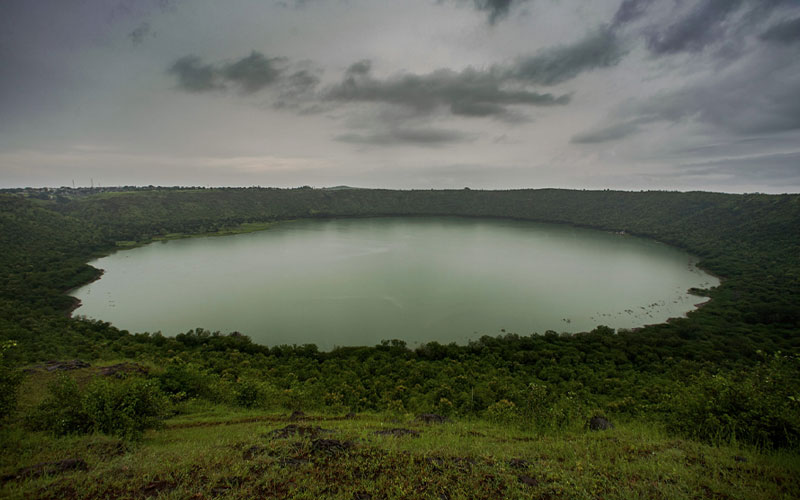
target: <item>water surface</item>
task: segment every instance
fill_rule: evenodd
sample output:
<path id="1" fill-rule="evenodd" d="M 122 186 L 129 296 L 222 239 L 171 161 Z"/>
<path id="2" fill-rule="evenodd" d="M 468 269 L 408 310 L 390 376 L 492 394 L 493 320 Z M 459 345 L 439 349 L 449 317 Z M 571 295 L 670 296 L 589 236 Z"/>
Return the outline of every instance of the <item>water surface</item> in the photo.
<path id="1" fill-rule="evenodd" d="M 251 336 L 255 342 L 271 345 L 315 343 L 325 350 L 337 345 L 374 345 L 384 339 L 403 339 L 410 344 L 431 341 L 464 343 L 485 334 L 495 335 L 505 331 L 524 335 L 548 331 L 586 331 L 600 324 L 618 328 L 636 327 L 683 315 L 703 299 L 686 294 L 689 288 L 716 286 L 718 281 L 695 267 L 695 259 L 687 253 L 650 240 L 573 227 L 519 221 L 446 217 L 442 218 L 389 218 L 310 220 L 281 223 L 265 231 L 239 235 L 166 241 L 115 253 L 90 263 L 106 272 L 101 279 L 72 292 L 83 303 L 74 314 L 103 320 L 130 331 L 160 331 L 171 336 L 197 327 L 225 332 L 238 331 Z"/>

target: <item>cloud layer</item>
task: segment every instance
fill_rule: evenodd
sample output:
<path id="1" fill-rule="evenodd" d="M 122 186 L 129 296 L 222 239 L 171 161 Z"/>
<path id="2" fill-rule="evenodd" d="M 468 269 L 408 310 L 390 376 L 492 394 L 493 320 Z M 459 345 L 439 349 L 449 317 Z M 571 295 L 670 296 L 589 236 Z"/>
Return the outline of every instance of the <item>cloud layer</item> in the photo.
<path id="1" fill-rule="evenodd" d="M 604 187 L 745 190 L 800 190 L 797 172 L 800 137 L 800 4 L 795 0 L 558 0 L 285 0 L 281 2 L 239 2 L 223 8 L 214 0 L 177 1 L 87 0 L 81 2 L 8 0 L 0 6 L 0 114 L 1 178 L 14 183 L 68 183 L 81 175 L 105 182 L 134 182 L 138 171 L 144 184 L 202 178 L 211 184 L 342 184 L 399 187 Z"/>

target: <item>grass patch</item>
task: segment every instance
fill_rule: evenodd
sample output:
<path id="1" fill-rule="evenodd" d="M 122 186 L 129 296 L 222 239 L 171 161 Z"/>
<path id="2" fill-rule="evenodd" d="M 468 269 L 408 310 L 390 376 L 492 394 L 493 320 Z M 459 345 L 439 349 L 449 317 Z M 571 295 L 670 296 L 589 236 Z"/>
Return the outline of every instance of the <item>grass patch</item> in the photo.
<path id="1" fill-rule="evenodd" d="M 481 420 L 459 420 L 442 424 L 425 424 L 409 416 L 399 418 L 373 414 L 350 416 L 308 415 L 302 419 L 290 418 L 289 412 L 267 413 L 250 410 L 243 411 L 202 403 L 190 408 L 194 412 L 171 418 L 161 430 L 147 431 L 144 440 L 132 445 L 112 437 L 95 435 L 54 438 L 42 433 L 24 433 L 11 427 L 2 432 L 3 449 L 8 451 L 0 460 L 0 496 L 7 498 L 252 498 L 265 497 L 288 498 L 602 498 L 607 499 L 666 498 L 796 498 L 800 490 L 800 461 L 790 452 L 770 453 L 734 446 L 714 446 L 670 437 L 659 429 L 635 423 L 622 424 L 606 432 L 575 431 L 556 436 L 527 433 Z M 388 434 L 378 431 L 401 429 L 415 432 Z"/>

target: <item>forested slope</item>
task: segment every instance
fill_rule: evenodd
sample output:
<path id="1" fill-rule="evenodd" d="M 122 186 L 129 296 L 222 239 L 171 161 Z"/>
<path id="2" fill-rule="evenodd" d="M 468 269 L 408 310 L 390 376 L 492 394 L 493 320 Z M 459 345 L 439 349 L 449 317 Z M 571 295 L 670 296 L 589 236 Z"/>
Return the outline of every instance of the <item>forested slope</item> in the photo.
<path id="1" fill-rule="evenodd" d="M 561 425 L 592 408 L 619 415 L 667 420 L 676 431 L 721 436 L 737 432 L 751 441 L 793 446 L 800 434 L 800 362 L 800 196 L 702 193 L 541 190 L 495 191 L 409 191 L 296 189 L 240 189 L 144 190 L 32 201 L 19 195 L 0 195 L 2 256 L 0 336 L 19 342 L 8 358 L 22 363 L 68 357 L 151 360 L 165 369 L 158 377 L 164 392 L 231 403 L 322 409 L 435 411 L 456 415 L 503 414 Z M 630 232 L 679 246 L 701 256 L 701 266 L 723 278 L 722 285 L 709 292 L 711 302 L 685 318 L 631 332 L 599 328 L 586 334 L 484 337 L 465 346 L 429 343 L 411 351 L 401 340 L 372 347 L 349 347 L 321 353 L 313 346 L 259 346 L 243 336 L 230 336 L 199 330 L 169 338 L 151 334 L 129 334 L 103 322 L 67 318 L 70 301 L 62 291 L 96 276 L 85 264 L 94 254 L 113 251 L 117 242 L 143 241 L 166 234 L 210 232 L 248 222 L 308 217 L 342 217 L 383 215 L 447 215 L 518 218 Z M 730 419 L 731 412 L 747 416 L 743 422 Z"/>

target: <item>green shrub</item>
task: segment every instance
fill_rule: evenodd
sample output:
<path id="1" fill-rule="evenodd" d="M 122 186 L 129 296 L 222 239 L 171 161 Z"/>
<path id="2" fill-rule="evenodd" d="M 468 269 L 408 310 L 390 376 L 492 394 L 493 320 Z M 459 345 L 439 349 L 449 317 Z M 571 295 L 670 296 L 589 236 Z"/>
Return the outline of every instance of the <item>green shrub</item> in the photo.
<path id="1" fill-rule="evenodd" d="M 9 365 L 8 358 L 5 354 L 6 351 L 16 346 L 16 342 L 11 341 L 0 342 L 0 419 L 4 418 L 16 409 L 18 389 L 22 379 L 22 373 Z"/>
<path id="2" fill-rule="evenodd" d="M 92 430 L 121 437 L 127 439 L 139 439 L 145 429 L 158 427 L 166 411 L 166 399 L 155 381 L 138 378 L 132 378 L 119 382 L 112 382 L 102 379 L 95 380 L 88 388 L 83 398 L 83 408 L 92 424 Z"/>
<path id="3" fill-rule="evenodd" d="M 28 415 L 27 422 L 28 427 L 34 430 L 45 430 L 57 435 L 77 434 L 95 432 L 109 434 L 132 440 L 140 438 L 144 430 L 158 426 L 166 413 L 166 399 L 154 381 L 137 378 L 131 378 L 120 381 L 95 380 L 82 392 L 73 378 L 63 375 L 48 386 L 49 395 Z"/>
<path id="4" fill-rule="evenodd" d="M 692 383 L 677 391 L 666 403 L 666 424 L 668 430 L 690 437 L 714 443 L 734 441 L 768 447 L 790 447 L 800 445 L 800 357 L 777 355 L 763 361 L 753 369 L 742 373 L 724 373 L 697 376 Z"/>
<path id="5" fill-rule="evenodd" d="M 239 406 L 250 408 L 260 407 L 264 406 L 264 395 L 259 383 L 249 379 L 241 380 L 236 386 L 235 393 L 235 403 Z"/>
<path id="6" fill-rule="evenodd" d="M 91 423 L 83 407 L 81 392 L 76 382 L 68 376 L 62 375 L 48 385 L 48 394 L 45 398 L 28 416 L 26 422 L 28 427 L 34 430 L 48 430 L 57 436 L 77 433 L 85 433 L 91 431 Z"/>
<path id="7" fill-rule="evenodd" d="M 576 428 L 583 425 L 588 415 L 585 406 L 576 393 L 570 391 L 562 392 L 556 392 L 551 385 L 529 384 L 522 396 L 521 420 L 524 427 L 540 431 L 557 431 L 564 430 L 570 427 Z"/>
<path id="8" fill-rule="evenodd" d="M 161 388 L 167 393 L 181 396 L 177 399 L 185 398 L 200 397 L 210 398 L 213 394 L 213 386 L 218 381 L 219 377 L 207 373 L 197 366 L 193 364 L 174 362 L 168 365 L 163 373 L 158 376 Z"/>
<path id="9" fill-rule="evenodd" d="M 494 403 L 488 407 L 484 414 L 485 418 L 494 423 L 505 424 L 519 421 L 520 413 L 518 407 L 512 402 L 504 399 Z"/>

